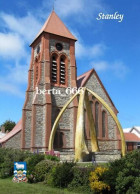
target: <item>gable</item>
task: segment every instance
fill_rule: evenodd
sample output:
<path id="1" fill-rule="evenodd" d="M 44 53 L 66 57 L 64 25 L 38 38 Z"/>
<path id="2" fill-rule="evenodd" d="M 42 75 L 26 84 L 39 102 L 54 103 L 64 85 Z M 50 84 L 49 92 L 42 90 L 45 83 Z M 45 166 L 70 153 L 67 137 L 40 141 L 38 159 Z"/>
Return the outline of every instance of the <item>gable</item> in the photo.
<path id="1" fill-rule="evenodd" d="M 138 127 L 138 129 L 135 127 L 133 127 L 130 131 L 130 132 L 135 134 L 136 135 L 140 138 L 140 132 Z"/>
<path id="2" fill-rule="evenodd" d="M 114 104 L 106 90 L 98 76 L 95 70 L 93 69 L 89 71 L 82 75 L 77 78 L 77 83 L 78 87 L 86 87 L 98 94 L 101 98 L 103 98 L 106 103 L 113 109 L 116 114 L 118 113 L 118 112 Z"/>

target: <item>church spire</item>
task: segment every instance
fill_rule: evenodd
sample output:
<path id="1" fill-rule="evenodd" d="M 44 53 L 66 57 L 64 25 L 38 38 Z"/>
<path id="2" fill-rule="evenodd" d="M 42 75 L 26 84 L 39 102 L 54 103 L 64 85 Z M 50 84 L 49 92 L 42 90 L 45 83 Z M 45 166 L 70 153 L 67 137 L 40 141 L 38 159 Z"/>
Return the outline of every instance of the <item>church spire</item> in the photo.
<path id="1" fill-rule="evenodd" d="M 62 21 L 55 12 L 54 10 L 53 10 L 50 15 L 46 21 L 38 34 L 35 39 L 32 43 L 44 32 L 47 32 L 48 33 L 57 35 L 63 37 L 75 40 L 75 41 L 77 40 L 68 29 Z"/>

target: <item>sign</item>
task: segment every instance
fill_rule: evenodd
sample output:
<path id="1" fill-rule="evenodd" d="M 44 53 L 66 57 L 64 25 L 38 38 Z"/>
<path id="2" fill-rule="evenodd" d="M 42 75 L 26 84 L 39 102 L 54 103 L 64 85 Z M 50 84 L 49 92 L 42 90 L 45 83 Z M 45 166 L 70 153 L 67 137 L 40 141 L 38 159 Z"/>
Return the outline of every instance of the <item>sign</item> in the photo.
<path id="1" fill-rule="evenodd" d="M 27 176 L 26 178 L 27 170 L 27 166 L 26 162 L 14 162 L 14 175 L 13 182 L 27 182 Z"/>

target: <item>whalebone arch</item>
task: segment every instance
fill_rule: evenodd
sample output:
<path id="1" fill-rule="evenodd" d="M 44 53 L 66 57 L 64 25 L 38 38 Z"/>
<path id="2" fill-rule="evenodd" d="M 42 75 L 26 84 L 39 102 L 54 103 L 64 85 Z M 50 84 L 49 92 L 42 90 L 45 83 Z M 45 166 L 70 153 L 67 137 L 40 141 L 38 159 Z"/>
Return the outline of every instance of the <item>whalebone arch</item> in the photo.
<path id="1" fill-rule="evenodd" d="M 75 139 L 75 161 L 79 161 L 83 160 L 84 156 L 89 153 L 85 142 L 84 131 L 84 101 L 85 103 L 85 104 L 87 112 L 88 120 L 90 124 L 91 145 L 92 151 L 93 152 L 98 152 L 99 150 L 98 142 L 97 139 L 96 135 L 95 124 L 93 118 L 92 112 L 89 99 L 88 94 L 89 93 L 95 97 L 107 110 L 110 114 L 114 120 L 119 130 L 121 139 L 121 147 L 122 155 L 123 157 L 126 153 L 126 149 L 124 136 L 122 128 L 119 121 L 117 117 L 113 111 L 103 99 L 94 92 L 90 90 L 87 88 L 82 88 L 82 89 L 72 96 L 70 99 L 64 106 L 61 110 L 57 117 L 55 121 L 50 135 L 49 144 L 49 151 L 53 150 L 53 146 L 55 134 L 58 126 L 59 121 L 62 115 L 68 106 L 74 99 L 76 96 L 80 95 L 78 109 L 77 115 L 77 119 Z"/>

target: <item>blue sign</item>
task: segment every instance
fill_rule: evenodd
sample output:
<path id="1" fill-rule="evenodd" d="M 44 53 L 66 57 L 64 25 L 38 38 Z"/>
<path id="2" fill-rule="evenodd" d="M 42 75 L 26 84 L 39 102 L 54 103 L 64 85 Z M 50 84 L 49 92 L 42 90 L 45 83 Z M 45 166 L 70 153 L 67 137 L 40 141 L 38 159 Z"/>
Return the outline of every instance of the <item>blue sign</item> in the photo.
<path id="1" fill-rule="evenodd" d="M 27 176 L 26 178 L 27 170 L 27 166 L 26 162 L 14 162 L 14 176 L 13 181 L 16 182 L 27 182 Z"/>

